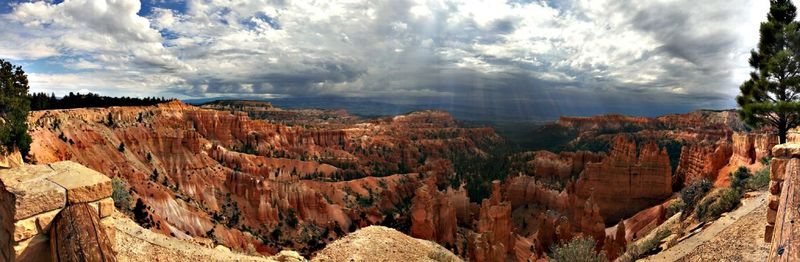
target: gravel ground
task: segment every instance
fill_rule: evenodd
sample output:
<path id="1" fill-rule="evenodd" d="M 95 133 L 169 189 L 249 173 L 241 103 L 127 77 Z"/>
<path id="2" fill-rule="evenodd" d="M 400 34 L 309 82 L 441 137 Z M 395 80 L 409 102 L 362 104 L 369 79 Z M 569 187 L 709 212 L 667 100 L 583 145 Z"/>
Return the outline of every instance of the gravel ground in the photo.
<path id="1" fill-rule="evenodd" d="M 743 205 L 732 212 L 724 214 L 722 218 L 714 222 L 698 233 L 683 240 L 676 245 L 659 253 L 641 260 L 643 261 L 749 261 L 765 261 L 770 246 L 763 241 L 764 228 L 766 217 L 767 204 L 766 197 L 769 193 L 763 192 L 748 193 L 749 197 L 743 199 Z"/>
<path id="2" fill-rule="evenodd" d="M 765 261 L 769 250 L 769 244 L 763 241 L 764 230 L 767 210 L 767 206 L 765 202 L 752 212 L 746 215 L 712 239 L 700 246 L 678 261 Z"/>

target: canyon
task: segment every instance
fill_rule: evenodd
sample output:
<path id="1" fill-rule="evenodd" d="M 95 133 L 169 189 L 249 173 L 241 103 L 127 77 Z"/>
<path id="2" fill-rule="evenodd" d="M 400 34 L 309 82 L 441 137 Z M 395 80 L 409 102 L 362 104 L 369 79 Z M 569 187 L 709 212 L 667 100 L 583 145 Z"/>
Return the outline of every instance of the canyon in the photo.
<path id="1" fill-rule="evenodd" d="M 767 130 L 747 131 L 732 111 L 704 111 L 650 118 L 610 115 L 591 117 L 564 117 L 535 131 L 562 138 L 558 148 L 527 148 L 507 150 L 509 142 L 489 127 L 465 127 L 445 111 L 419 111 L 391 117 L 362 118 L 340 111 L 279 109 L 264 103 L 218 102 L 195 107 L 176 101 L 153 106 L 34 111 L 29 119 L 32 143 L 29 161 L 37 165 L 72 160 L 110 177 L 124 181 L 134 202 L 117 208 L 129 216 L 144 218 L 136 222 L 153 232 L 211 247 L 221 244 L 232 249 L 272 255 L 289 248 L 311 258 L 327 245 L 359 229 L 376 224 L 394 228 L 413 237 L 434 241 L 461 257 L 475 261 L 532 261 L 545 258 L 551 246 L 579 235 L 588 236 L 613 259 L 630 242 L 665 220 L 664 203 L 684 185 L 703 178 L 722 186 L 729 182 L 728 174 L 740 166 L 758 169 L 778 140 Z"/>

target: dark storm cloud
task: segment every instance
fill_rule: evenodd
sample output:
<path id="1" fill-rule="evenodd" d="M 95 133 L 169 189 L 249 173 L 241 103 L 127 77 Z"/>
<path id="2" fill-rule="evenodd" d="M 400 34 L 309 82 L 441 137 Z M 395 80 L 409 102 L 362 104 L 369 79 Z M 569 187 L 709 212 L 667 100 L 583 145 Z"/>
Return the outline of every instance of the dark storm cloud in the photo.
<path id="1" fill-rule="evenodd" d="M 82 88 L 109 90 L 125 95 L 177 95 L 181 97 L 228 96 L 331 96 L 362 97 L 396 103 L 414 103 L 502 115 L 509 114 L 526 119 L 550 118 L 563 114 L 623 113 L 649 115 L 698 109 L 732 107 L 737 86 L 747 74 L 747 54 L 757 41 L 758 23 L 765 18 L 766 4 L 755 0 L 670 1 L 562 0 L 536 1 L 435 1 L 413 0 L 383 1 L 243 1 L 233 4 L 210 1 L 101 1 L 69 0 L 59 4 L 34 3 L 14 4 L 1 18 L 9 28 L 0 33 L 0 55 L 36 65 L 59 59 L 74 72 L 48 73 L 32 71 L 31 79 L 37 89 L 62 93 Z"/>

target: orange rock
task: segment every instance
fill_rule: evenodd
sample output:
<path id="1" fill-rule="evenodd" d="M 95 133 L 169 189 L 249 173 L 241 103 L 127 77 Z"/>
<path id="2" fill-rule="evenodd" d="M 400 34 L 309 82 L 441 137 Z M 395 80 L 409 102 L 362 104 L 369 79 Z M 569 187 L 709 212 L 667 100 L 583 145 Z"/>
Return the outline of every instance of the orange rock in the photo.
<path id="1" fill-rule="evenodd" d="M 456 210 L 453 204 L 434 187 L 424 186 L 417 189 L 411 205 L 411 236 L 413 237 L 436 241 L 441 244 L 454 246 L 456 242 L 457 225 Z"/>
<path id="2" fill-rule="evenodd" d="M 682 183 L 687 185 L 695 181 L 705 178 L 714 181 L 720 170 L 728 164 L 733 153 L 731 146 L 726 142 L 721 141 L 717 145 L 693 144 L 682 147 L 681 154 L 675 177 L 684 179 Z"/>
<path id="3" fill-rule="evenodd" d="M 671 168 L 666 149 L 661 149 L 653 142 L 642 145 L 637 158 L 637 144 L 626 137 L 623 135 L 615 137 L 609 156 L 599 163 L 588 163 L 583 174 L 576 184 L 576 193 L 583 198 L 593 197 L 607 223 L 619 220 L 634 214 L 638 211 L 654 204 L 661 202 L 672 194 L 672 181 Z"/>
<path id="4" fill-rule="evenodd" d="M 252 244 L 259 253 L 270 254 L 278 251 L 278 244 L 309 254 L 329 241 L 359 227 L 382 222 L 390 215 L 407 222 L 408 214 L 400 211 L 401 207 L 408 207 L 420 183 L 417 169 L 448 174 L 447 165 L 441 165 L 441 158 L 462 152 L 484 157 L 490 147 L 502 139 L 490 128 L 460 128 L 448 113 L 433 111 L 423 111 L 401 116 L 332 124 L 312 122 L 312 126 L 289 126 L 264 120 L 252 120 L 247 114 L 199 108 L 175 101 L 155 106 L 98 108 L 36 111 L 29 118 L 32 138 L 31 159 L 34 163 L 51 163 L 66 159 L 78 162 L 107 176 L 124 178 L 130 186 L 134 199 L 139 198 L 149 207 L 155 225 L 151 230 L 185 239 L 209 237 L 210 229 L 219 244 L 244 251 Z M 443 231 L 445 225 L 459 219 L 465 224 L 472 222 L 472 211 L 464 190 L 446 190 L 433 199 L 446 218 L 437 223 L 437 240 L 456 244 L 455 226 Z M 318 242 L 298 240 L 312 232 Z M 238 219 L 230 223 L 234 213 L 238 214 Z M 231 229 L 221 225 L 235 223 Z"/>

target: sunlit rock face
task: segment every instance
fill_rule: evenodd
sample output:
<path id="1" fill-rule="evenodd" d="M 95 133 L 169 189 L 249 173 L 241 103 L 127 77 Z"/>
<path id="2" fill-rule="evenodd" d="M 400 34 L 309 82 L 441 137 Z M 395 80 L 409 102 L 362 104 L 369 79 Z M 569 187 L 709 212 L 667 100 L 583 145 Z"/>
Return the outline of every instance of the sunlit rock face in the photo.
<path id="1" fill-rule="evenodd" d="M 714 144 L 706 143 L 701 143 L 685 146 L 682 148 L 680 160 L 679 164 L 676 170 L 676 177 L 684 178 L 684 184 L 688 185 L 696 181 L 703 179 L 715 180 L 720 170 L 724 168 L 729 162 L 733 153 L 731 144 L 723 141 Z"/>
<path id="2" fill-rule="evenodd" d="M 614 141 L 611 152 L 601 163 L 588 163 L 582 177 L 576 183 L 577 194 L 585 198 L 594 197 L 606 222 L 618 221 L 633 214 L 638 211 L 659 202 L 672 194 L 672 179 L 670 163 L 665 149 L 659 147 L 654 143 L 647 143 L 638 148 L 635 142 L 619 135 Z"/>
<path id="3" fill-rule="evenodd" d="M 18 150 L 8 151 L 2 148 L 0 148 L 0 162 L 0 169 L 5 168 L 14 168 L 23 166 L 24 162 L 21 154 Z"/>
<path id="4" fill-rule="evenodd" d="M 183 239 L 207 238 L 234 249 L 274 253 L 285 247 L 309 253 L 357 228 L 392 220 L 399 224 L 407 223 L 412 199 L 422 184 L 417 169 L 435 173 L 440 166 L 435 164 L 442 157 L 460 153 L 478 156 L 487 155 L 491 145 L 502 140 L 489 128 L 459 128 L 451 116 L 443 112 L 427 111 L 400 116 L 362 121 L 355 124 L 317 124 L 289 126 L 267 120 L 253 120 L 245 113 L 204 109 L 175 102 L 155 106 L 36 111 L 29 119 L 33 141 L 30 159 L 35 163 L 50 163 L 63 160 L 75 161 L 111 177 L 120 177 L 126 180 L 135 199 L 140 198 L 146 206 L 147 215 L 152 218 L 151 230 Z M 466 221 L 469 216 L 466 192 L 445 194 L 450 201 L 436 200 L 453 219 L 456 214 Z M 444 242 L 455 243 L 455 228 L 433 237 Z"/>
<path id="5" fill-rule="evenodd" d="M 457 225 L 456 208 L 453 202 L 441 192 L 432 187 L 426 185 L 418 188 L 412 202 L 411 211 L 411 236 L 425 239 L 434 240 L 439 243 L 446 244 L 452 246 L 456 244 Z"/>

